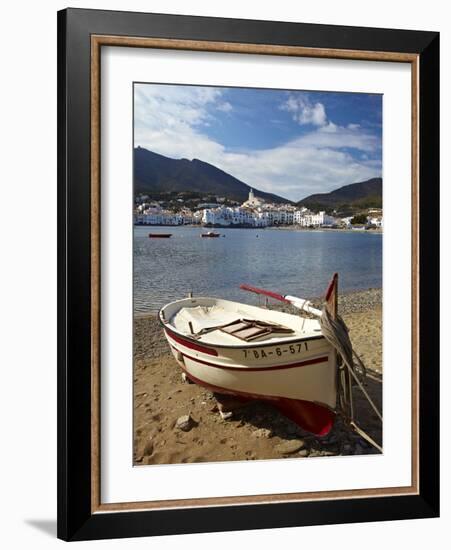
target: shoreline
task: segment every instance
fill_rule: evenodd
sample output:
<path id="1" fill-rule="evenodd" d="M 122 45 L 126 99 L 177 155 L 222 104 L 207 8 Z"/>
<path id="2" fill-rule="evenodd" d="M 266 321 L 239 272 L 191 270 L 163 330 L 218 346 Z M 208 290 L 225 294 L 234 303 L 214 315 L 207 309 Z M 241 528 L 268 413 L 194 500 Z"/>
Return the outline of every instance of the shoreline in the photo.
<path id="1" fill-rule="evenodd" d="M 265 402 L 252 402 L 234 411 L 230 419 L 224 420 L 218 412 L 219 402 L 211 392 L 199 386 L 182 382 L 180 369 L 170 351 L 159 322 L 154 313 L 145 313 L 134 317 L 134 462 L 135 466 L 153 464 L 174 464 L 192 462 L 204 462 L 337 456 L 361 454 L 373 454 L 377 452 L 356 434 L 345 431 L 339 418 L 327 438 L 317 438 L 305 432 Z M 339 310 L 350 330 L 351 341 L 372 375 L 366 379 L 366 389 L 380 408 L 382 399 L 382 288 L 339 294 Z M 382 436 L 380 424 L 358 389 L 353 388 L 354 404 L 360 426 L 381 444 Z M 186 433 L 176 427 L 177 418 L 190 414 L 195 425 Z M 297 449 L 286 454 L 287 447 Z"/>
<path id="2" fill-rule="evenodd" d="M 210 229 L 239 229 L 262 230 L 283 230 L 309 232 L 337 232 L 342 233 L 361 232 L 367 234 L 383 234 L 383 228 L 374 228 L 370 229 L 360 228 L 358 229 L 342 227 L 344 228 L 334 227 L 321 227 L 315 228 L 298 226 L 294 224 L 260 227 L 251 226 L 238 224 L 226 226 L 215 224 L 206 225 L 198 224 L 141 224 L 133 223 L 134 227 L 145 227 L 149 228 L 156 227 L 166 227 L 170 228 L 179 227 L 188 227 L 197 228 L 201 230 Z"/>
<path id="3" fill-rule="evenodd" d="M 350 313 L 355 313 L 363 311 L 368 307 L 378 306 L 382 307 L 382 288 L 369 288 L 367 289 L 351 290 L 339 292 L 338 303 L 339 313 L 343 314 Z M 150 317 L 156 317 L 159 311 L 159 308 L 154 310 L 140 311 L 134 312 L 133 319 L 140 319 Z M 309 300 L 317 307 L 321 304 L 322 298 L 317 296 L 306 298 Z M 289 306 L 281 306 L 278 304 L 273 302 L 270 306 L 277 308 L 289 308 Z"/>

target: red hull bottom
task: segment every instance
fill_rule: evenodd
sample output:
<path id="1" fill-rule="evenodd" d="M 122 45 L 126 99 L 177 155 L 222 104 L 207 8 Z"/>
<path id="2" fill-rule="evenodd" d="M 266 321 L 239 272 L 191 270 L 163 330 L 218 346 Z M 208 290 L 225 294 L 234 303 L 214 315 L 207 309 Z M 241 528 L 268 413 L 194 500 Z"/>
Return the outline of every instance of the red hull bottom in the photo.
<path id="1" fill-rule="evenodd" d="M 335 413 L 328 408 L 309 401 L 278 397 L 265 398 L 265 396 L 255 395 L 237 391 L 236 392 L 208 384 L 195 377 L 183 369 L 189 379 L 193 382 L 214 392 L 231 395 L 241 398 L 244 402 L 253 400 L 266 401 L 276 408 L 285 416 L 297 424 L 303 429 L 317 436 L 325 436 L 329 433 L 333 426 L 335 418 Z"/>
<path id="2" fill-rule="evenodd" d="M 283 414 L 302 428 L 307 431 L 319 436 L 325 436 L 329 433 L 333 426 L 335 418 L 335 413 L 327 408 L 309 401 L 298 400 L 281 398 L 275 405 L 279 410 Z"/>

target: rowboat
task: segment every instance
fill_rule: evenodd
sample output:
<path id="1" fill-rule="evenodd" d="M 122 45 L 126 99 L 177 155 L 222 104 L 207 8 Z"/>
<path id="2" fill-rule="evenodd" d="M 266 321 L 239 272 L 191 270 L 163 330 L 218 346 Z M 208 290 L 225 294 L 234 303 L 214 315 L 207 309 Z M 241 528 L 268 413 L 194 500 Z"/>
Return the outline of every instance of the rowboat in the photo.
<path id="1" fill-rule="evenodd" d="M 309 432 L 322 436 L 327 434 L 333 426 L 337 403 L 337 362 L 335 349 L 323 335 L 320 322 L 322 311 L 315 309 L 309 301 L 292 296 L 285 296 L 269 291 L 241 284 L 242 289 L 257 293 L 289 303 L 310 315 L 302 316 L 212 297 L 190 297 L 169 303 L 160 310 L 159 317 L 173 356 L 190 380 L 214 392 L 234 395 L 246 400 L 256 399 L 268 401 L 285 415 Z M 325 305 L 335 316 L 337 300 L 337 277 L 335 273 L 326 293 Z"/>
<path id="2" fill-rule="evenodd" d="M 215 232 L 209 231 L 210 232 L 201 233 L 201 237 L 209 238 L 213 238 L 220 237 L 220 234 Z"/>
<path id="3" fill-rule="evenodd" d="M 148 237 L 151 238 L 169 238 L 173 235 L 169 233 L 149 233 Z"/>

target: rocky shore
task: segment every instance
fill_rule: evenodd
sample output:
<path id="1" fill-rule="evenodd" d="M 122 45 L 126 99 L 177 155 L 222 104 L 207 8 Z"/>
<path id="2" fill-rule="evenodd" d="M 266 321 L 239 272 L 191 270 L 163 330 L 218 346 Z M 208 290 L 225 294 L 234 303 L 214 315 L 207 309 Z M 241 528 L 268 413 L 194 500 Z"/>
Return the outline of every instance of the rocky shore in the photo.
<path id="1" fill-rule="evenodd" d="M 327 438 L 317 438 L 304 431 L 266 403 L 254 402 L 244 405 L 211 393 L 198 385 L 183 382 L 180 369 L 170 353 L 160 325 L 155 315 L 140 315 L 135 318 L 134 329 L 134 465 L 286 458 L 299 458 L 378 453 L 375 449 L 355 433 L 349 431 L 339 418 Z M 382 404 L 382 290 L 370 289 L 365 291 L 342 294 L 339 298 L 339 311 L 348 325 L 354 347 L 368 369 L 365 387 L 380 409 Z M 382 432 L 379 420 L 356 386 L 353 392 L 356 415 L 360 425 L 378 444 L 382 444 Z"/>

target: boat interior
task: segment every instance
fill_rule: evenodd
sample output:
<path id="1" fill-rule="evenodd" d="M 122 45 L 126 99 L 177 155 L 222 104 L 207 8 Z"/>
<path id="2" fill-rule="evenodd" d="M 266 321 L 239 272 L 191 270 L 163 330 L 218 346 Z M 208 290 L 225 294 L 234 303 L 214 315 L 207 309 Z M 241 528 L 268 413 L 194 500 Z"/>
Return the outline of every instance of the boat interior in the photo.
<path id="1" fill-rule="evenodd" d="M 260 307 L 214 298 L 189 298 L 170 303 L 162 309 L 160 314 L 162 318 L 180 334 L 187 335 L 200 341 L 211 344 L 237 346 L 247 345 L 258 343 L 287 343 L 291 340 L 321 335 L 320 325 L 317 319 L 310 319 L 296 315 Z"/>

